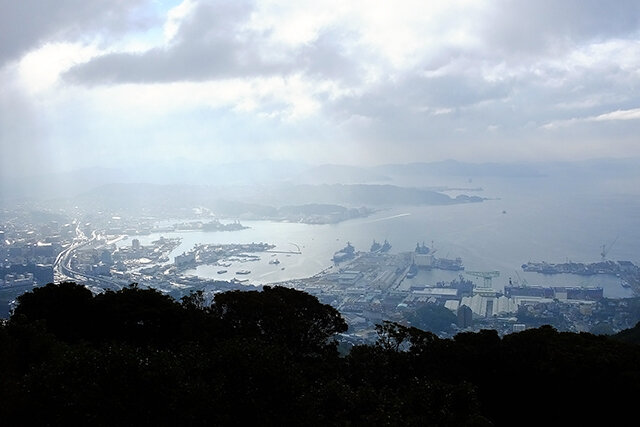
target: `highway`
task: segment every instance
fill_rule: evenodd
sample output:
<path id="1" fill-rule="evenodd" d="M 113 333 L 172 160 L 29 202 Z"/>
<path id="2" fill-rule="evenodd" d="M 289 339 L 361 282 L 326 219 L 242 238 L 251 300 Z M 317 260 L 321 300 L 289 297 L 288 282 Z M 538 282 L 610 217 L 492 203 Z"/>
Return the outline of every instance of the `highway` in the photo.
<path id="1" fill-rule="evenodd" d="M 101 289 L 106 289 L 117 290 L 122 289 L 122 285 L 115 281 L 104 277 L 92 275 L 76 271 L 71 268 L 71 262 L 76 250 L 94 243 L 98 240 L 99 235 L 93 230 L 91 239 L 88 239 L 84 233 L 80 229 L 77 225 L 76 232 L 77 235 L 72 244 L 58 255 L 54 264 L 54 274 L 57 278 L 57 282 L 67 280 L 76 282 L 87 285 L 93 285 Z"/>

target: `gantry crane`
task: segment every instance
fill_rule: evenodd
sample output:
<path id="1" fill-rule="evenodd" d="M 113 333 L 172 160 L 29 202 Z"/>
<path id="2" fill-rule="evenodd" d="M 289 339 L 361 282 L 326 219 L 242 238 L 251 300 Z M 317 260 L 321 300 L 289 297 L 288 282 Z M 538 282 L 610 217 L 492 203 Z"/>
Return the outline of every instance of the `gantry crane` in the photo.
<path id="1" fill-rule="evenodd" d="M 467 274 L 471 276 L 483 278 L 484 282 L 483 283 L 483 288 L 492 288 L 492 278 L 499 277 L 501 272 L 497 271 L 490 271 L 486 272 L 476 271 L 466 271 L 466 275 Z"/>

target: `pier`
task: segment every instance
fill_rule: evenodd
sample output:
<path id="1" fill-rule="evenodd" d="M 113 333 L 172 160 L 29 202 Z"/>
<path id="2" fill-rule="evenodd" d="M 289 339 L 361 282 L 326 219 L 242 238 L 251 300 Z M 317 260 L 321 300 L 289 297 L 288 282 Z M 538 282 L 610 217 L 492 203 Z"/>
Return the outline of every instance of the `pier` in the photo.
<path id="1" fill-rule="evenodd" d="M 300 250 L 296 251 L 290 251 L 272 250 L 266 250 L 265 252 L 269 253 L 284 254 L 302 254 L 302 252 Z"/>
<path id="2" fill-rule="evenodd" d="M 297 244 L 290 242 L 289 244 L 296 247 L 297 250 L 293 251 L 275 250 L 266 250 L 265 252 L 271 253 L 284 254 L 294 254 L 298 255 L 302 254 L 300 246 Z"/>

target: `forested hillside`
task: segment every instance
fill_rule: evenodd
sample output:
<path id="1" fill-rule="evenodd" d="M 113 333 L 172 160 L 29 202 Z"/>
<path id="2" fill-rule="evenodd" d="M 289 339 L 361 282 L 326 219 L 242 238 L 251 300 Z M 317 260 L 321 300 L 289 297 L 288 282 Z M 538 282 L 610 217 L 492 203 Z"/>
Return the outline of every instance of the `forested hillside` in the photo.
<path id="1" fill-rule="evenodd" d="M 209 303 L 200 292 L 177 301 L 154 290 L 135 287 L 94 295 L 81 285 L 66 283 L 42 287 L 21 296 L 12 317 L 0 327 L 0 419 L 3 425 L 437 425 L 552 425 L 606 422 L 610 426 L 634 413 L 634 402 L 640 394 L 640 348 L 634 341 L 632 331 L 621 335 L 626 341 L 588 334 L 560 333 L 547 326 L 500 338 L 494 331 L 458 334 L 454 339 L 441 339 L 428 332 L 391 323 L 380 325 L 378 343 L 339 352 L 336 337 L 348 327 L 336 310 L 304 292 L 280 287 L 265 287 L 263 291 L 219 293 Z"/>

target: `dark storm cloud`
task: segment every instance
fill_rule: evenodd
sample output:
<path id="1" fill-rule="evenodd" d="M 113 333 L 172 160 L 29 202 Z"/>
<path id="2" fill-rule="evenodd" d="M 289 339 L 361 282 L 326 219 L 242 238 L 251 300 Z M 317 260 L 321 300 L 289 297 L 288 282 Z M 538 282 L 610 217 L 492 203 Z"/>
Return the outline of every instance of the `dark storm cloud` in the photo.
<path id="1" fill-rule="evenodd" d="M 131 12 L 147 1 L 144 0 L 0 0 L 0 67 L 11 60 L 17 59 L 25 53 L 46 42 L 81 38 L 85 32 L 103 31 L 112 32 L 120 32 L 142 27 L 149 24 L 144 16 L 130 17 Z"/>

